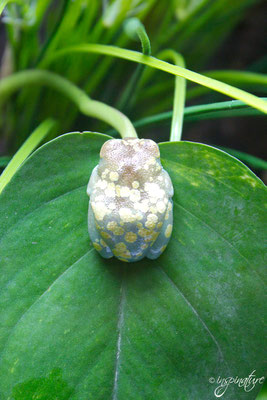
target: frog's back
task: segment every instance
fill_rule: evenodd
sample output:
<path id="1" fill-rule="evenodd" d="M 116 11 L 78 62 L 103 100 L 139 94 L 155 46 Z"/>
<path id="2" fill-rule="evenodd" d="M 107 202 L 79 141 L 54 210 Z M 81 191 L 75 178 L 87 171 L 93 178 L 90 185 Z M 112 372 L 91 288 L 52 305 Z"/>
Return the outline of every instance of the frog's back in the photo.
<path id="1" fill-rule="evenodd" d="M 106 142 L 101 151 L 102 156 L 99 164 L 93 173 L 88 186 L 90 197 L 89 220 L 89 232 L 93 242 L 97 239 L 97 249 L 103 256 L 115 256 L 124 261 L 137 261 L 146 256 L 156 259 L 155 255 L 163 251 L 170 236 L 172 223 L 172 204 L 171 197 L 173 193 L 172 185 L 168 174 L 161 166 L 157 144 L 149 140 L 130 139 L 132 140 L 113 140 Z M 150 251 L 154 245 L 156 252 Z M 96 231 L 100 239 L 91 236 L 96 236 Z M 92 229 L 92 224 L 95 224 L 95 229 Z"/>

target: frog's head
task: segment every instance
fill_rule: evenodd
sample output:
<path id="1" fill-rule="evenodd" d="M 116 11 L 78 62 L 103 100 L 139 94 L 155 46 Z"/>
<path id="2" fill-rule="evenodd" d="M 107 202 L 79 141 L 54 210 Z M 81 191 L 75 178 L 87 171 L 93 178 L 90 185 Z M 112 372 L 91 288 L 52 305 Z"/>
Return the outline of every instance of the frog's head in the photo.
<path id="1" fill-rule="evenodd" d="M 135 171 L 142 169 L 149 170 L 150 166 L 154 164 L 159 161 L 160 154 L 158 146 L 153 140 L 148 139 L 126 138 L 124 139 L 112 139 L 105 142 L 101 149 L 100 153 L 101 163 L 106 166 L 115 170 L 133 169 Z"/>

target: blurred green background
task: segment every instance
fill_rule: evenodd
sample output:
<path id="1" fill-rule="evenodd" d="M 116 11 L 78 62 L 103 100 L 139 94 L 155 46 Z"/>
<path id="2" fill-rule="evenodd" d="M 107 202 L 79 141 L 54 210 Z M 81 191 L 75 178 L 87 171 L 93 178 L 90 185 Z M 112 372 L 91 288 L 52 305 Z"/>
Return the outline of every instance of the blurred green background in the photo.
<path id="1" fill-rule="evenodd" d="M 97 43 L 114 45 L 141 51 L 140 42 L 128 36 L 125 30 L 125 20 L 135 16 L 143 22 L 151 42 L 152 55 L 156 56 L 167 47 L 183 54 L 187 68 L 201 73 L 211 71 L 216 78 L 260 96 L 266 96 L 267 87 L 248 73 L 265 74 L 267 67 L 267 57 L 265 53 L 266 25 L 266 2 L 253 0 L 140 0 L 75 0 L 26 0 L 20 5 L 14 1 L 7 5 L 1 17 L 0 32 L 1 78 L 17 71 L 40 68 L 52 53 L 67 46 L 82 43 Z M 137 65 L 127 61 L 92 54 L 88 55 L 75 54 L 62 57 L 48 68 L 82 87 L 93 98 L 119 108 L 133 121 L 172 109 L 174 80 L 172 75 L 147 68 L 140 75 L 130 100 L 123 104 L 123 95 L 129 81 L 135 72 Z M 60 123 L 47 139 L 69 131 L 86 130 L 106 132 L 109 128 L 93 119 L 80 115 L 72 104 L 60 94 L 50 89 L 35 86 L 25 88 L 1 102 L 0 123 L 0 156 L 12 156 L 34 129 L 46 118 L 53 117 Z M 264 116 L 248 116 L 242 117 L 213 119 L 184 123 L 183 139 L 236 149 L 261 158 L 265 157 L 264 151 L 266 124 Z M 188 81 L 186 105 L 200 104 L 228 100 L 226 96 L 206 90 Z M 139 135 L 161 141 L 168 141 L 171 119 L 137 128 Z M 254 165 L 254 171 L 265 181 L 267 176 L 265 170 Z"/>

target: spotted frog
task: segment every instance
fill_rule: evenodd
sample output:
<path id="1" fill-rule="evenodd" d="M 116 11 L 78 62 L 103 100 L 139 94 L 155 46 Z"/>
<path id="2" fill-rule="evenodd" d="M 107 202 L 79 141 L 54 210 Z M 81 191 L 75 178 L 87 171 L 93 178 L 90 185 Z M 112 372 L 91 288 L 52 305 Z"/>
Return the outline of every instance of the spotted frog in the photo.
<path id="1" fill-rule="evenodd" d="M 89 235 L 96 250 L 105 258 L 115 257 L 124 262 L 134 262 L 146 257 L 150 259 L 155 259 L 161 255 L 165 249 L 171 236 L 173 220 L 173 205 L 171 199 L 173 195 L 173 186 L 169 175 L 163 168 L 160 161 L 160 154 L 158 146 L 153 140 L 147 139 L 127 138 L 123 139 L 110 139 L 101 147 L 99 164 L 93 170 L 87 188 L 87 194 L 90 196 L 88 218 Z"/>

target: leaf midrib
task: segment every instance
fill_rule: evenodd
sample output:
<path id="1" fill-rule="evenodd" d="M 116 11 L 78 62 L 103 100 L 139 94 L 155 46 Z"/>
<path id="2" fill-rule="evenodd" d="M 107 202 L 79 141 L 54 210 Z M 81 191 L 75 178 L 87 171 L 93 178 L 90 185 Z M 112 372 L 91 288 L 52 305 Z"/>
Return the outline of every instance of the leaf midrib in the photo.
<path id="1" fill-rule="evenodd" d="M 118 335 L 116 349 L 116 357 L 115 364 L 114 377 L 112 395 L 112 400 L 117 400 L 118 391 L 118 387 L 119 371 L 120 367 L 121 345 L 122 331 L 124 320 L 124 307 L 126 299 L 125 288 L 125 273 L 124 271 L 122 278 L 120 292 L 120 297 L 118 313 L 118 320 L 117 329 Z"/>

